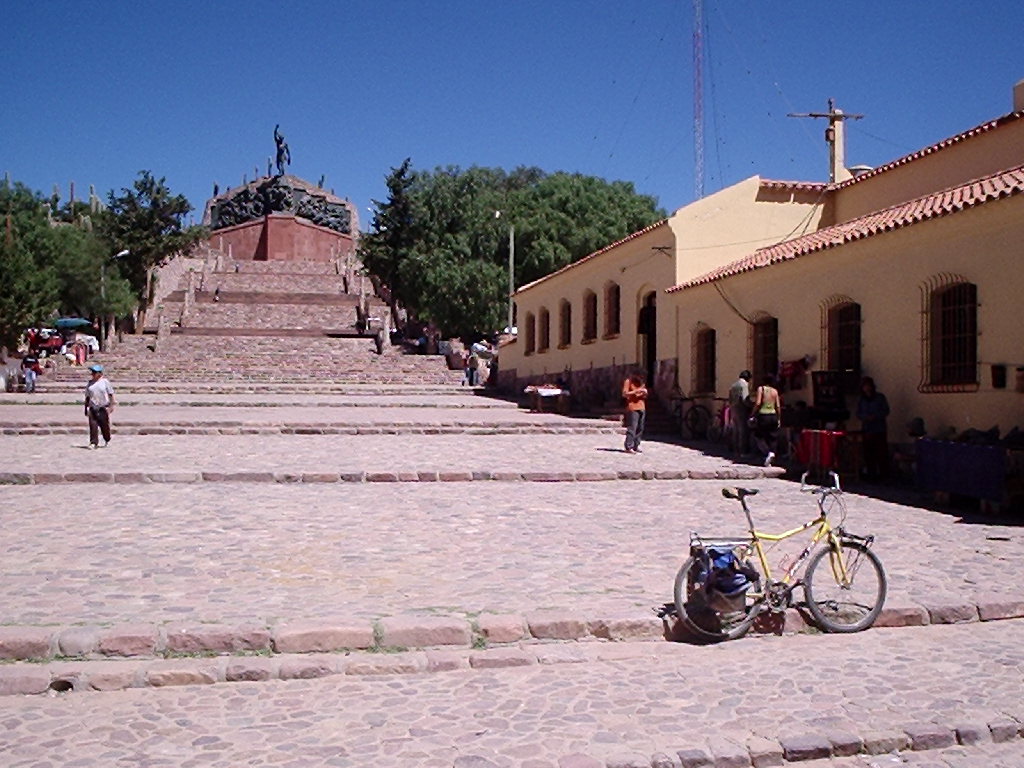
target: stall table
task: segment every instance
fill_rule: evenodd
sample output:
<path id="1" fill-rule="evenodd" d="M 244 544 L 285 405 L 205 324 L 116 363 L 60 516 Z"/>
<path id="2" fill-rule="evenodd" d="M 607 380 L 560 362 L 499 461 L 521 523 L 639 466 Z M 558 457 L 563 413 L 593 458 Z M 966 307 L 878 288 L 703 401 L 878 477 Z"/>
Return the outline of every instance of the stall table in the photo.
<path id="1" fill-rule="evenodd" d="M 561 414 L 568 414 L 570 390 L 556 387 L 530 386 L 523 391 L 529 396 L 531 412 L 544 413 L 544 399 L 553 400 L 554 410 Z"/>

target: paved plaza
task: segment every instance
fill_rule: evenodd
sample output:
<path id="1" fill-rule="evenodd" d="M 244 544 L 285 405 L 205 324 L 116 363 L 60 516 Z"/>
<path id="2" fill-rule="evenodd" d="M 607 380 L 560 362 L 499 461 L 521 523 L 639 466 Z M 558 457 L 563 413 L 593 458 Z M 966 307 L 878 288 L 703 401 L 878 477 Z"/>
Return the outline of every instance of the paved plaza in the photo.
<path id="1" fill-rule="evenodd" d="M 463 669 L 427 674 L 259 682 L 0 699 L 0 753 L 7 768 L 178 767 L 290 766 L 466 768 L 579 768 L 714 765 L 781 765 L 784 755 L 795 762 L 833 750 L 841 754 L 865 748 L 873 754 L 825 763 L 860 768 L 887 768 L 905 763 L 943 768 L 1023 765 L 1020 648 L 1024 640 L 1024 620 L 971 625 L 878 629 L 857 635 L 766 637 L 706 648 L 646 643 L 609 648 L 605 659 L 581 654 L 575 663 L 536 663 L 513 667 Z M 954 749 L 958 737 L 971 747 Z"/>
<path id="2" fill-rule="evenodd" d="M 528 413 L 514 404 L 461 391 L 407 393 L 397 390 L 326 395 L 124 394 L 116 411 L 111 446 L 89 451 L 81 410 L 70 393 L 7 396 L 0 405 L 0 519 L 6 533 L 0 598 L 0 689 L 11 694 L 49 688 L 48 681 L 75 680 L 74 693 L 0 696 L 0 764 L 15 766 L 227 766 L 242 765 L 574 767 L 684 765 L 682 752 L 703 750 L 724 765 L 772 765 L 814 757 L 799 745 L 852 734 L 879 754 L 837 758 L 829 765 L 878 767 L 890 751 L 911 764 L 946 766 L 1024 765 L 1024 741 L 1000 741 L 1021 719 L 1024 603 L 1011 576 L 1024 571 L 1024 532 L 1010 520 L 977 520 L 919 506 L 911 489 L 889 502 L 861 493 L 845 494 L 845 526 L 854 533 L 873 533 L 890 582 L 882 626 L 857 635 L 784 634 L 711 647 L 668 641 L 654 610 L 668 601 L 691 530 L 741 535 L 744 519 L 721 487 L 738 484 L 761 491 L 750 503 L 760 528 L 786 530 L 814 516 L 814 499 L 774 472 L 672 440 L 649 439 L 641 456 L 623 454 L 621 429 L 606 420 Z M 227 631 L 239 656 L 217 655 L 214 645 L 183 654 L 172 640 L 184 626 L 194 639 Z M 87 690 L 88 665 L 107 665 L 92 677 L 122 690 Z M 350 639 L 321 648 L 331 631 Z M 776 563 L 794 550 L 782 546 L 769 556 Z"/>

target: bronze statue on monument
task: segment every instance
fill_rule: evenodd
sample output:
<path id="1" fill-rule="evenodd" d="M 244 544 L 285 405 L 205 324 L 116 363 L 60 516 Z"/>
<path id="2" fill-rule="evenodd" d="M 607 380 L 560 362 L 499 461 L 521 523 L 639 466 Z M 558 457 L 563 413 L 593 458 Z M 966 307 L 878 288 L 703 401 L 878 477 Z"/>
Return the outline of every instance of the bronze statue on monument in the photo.
<path id="1" fill-rule="evenodd" d="M 284 136 L 279 132 L 279 125 L 275 125 L 274 136 L 276 147 L 276 164 L 279 177 L 283 176 L 287 165 L 291 163 L 291 158 L 289 146 L 284 140 Z"/>

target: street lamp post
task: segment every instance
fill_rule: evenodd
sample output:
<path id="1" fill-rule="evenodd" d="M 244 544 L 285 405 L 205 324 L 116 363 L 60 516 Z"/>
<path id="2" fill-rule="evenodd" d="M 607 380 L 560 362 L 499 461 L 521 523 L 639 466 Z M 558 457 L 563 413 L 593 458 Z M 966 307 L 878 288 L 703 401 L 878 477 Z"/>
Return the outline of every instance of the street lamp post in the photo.
<path id="1" fill-rule="evenodd" d="M 105 313 L 102 317 L 100 331 L 100 347 L 102 351 L 108 351 L 109 347 L 109 340 L 111 333 L 113 322 L 112 315 Z M 105 260 L 101 262 L 101 298 L 103 305 L 103 310 L 106 311 L 106 295 Z M 127 249 L 123 249 L 113 256 L 114 260 L 124 257 L 131 252 Z"/>
<path id="2" fill-rule="evenodd" d="M 508 274 L 508 315 L 507 330 L 510 334 L 514 325 L 514 306 L 513 295 L 515 290 L 514 279 L 515 251 L 515 244 L 514 225 L 510 223 L 509 230 L 509 251 Z M 501 217 L 501 211 L 496 209 L 495 214 L 496 219 Z"/>

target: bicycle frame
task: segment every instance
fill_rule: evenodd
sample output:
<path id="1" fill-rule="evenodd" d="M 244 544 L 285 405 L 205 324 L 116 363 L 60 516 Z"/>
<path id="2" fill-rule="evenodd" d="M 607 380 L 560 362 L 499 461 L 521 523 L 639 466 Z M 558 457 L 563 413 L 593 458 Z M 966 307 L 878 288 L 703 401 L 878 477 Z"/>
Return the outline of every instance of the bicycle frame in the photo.
<path id="1" fill-rule="evenodd" d="M 836 537 L 825 516 L 821 515 L 815 519 L 793 529 L 778 534 L 774 534 L 758 531 L 751 526 L 749 531 L 751 536 L 750 544 L 756 553 L 766 580 L 770 583 L 776 581 L 773 576 L 762 541 L 777 542 L 793 537 L 816 526 L 817 528 L 809 543 L 786 569 L 779 582 L 789 585 L 793 583 L 793 578 L 809 555 L 813 552 L 821 541 L 827 539 L 840 558 L 839 567 L 844 579 L 846 578 L 845 565 L 841 560 L 840 550 L 834 546 Z M 750 521 L 750 516 L 744 502 L 744 508 Z"/>
<path id="2" fill-rule="evenodd" d="M 827 541 L 832 553 L 831 562 L 833 573 L 838 583 L 845 585 L 849 583 L 849 575 L 839 542 L 839 537 L 828 521 L 824 506 L 824 500 L 828 491 L 818 491 L 820 495 L 818 501 L 819 513 L 816 518 L 797 527 L 781 533 L 767 533 L 756 529 L 744 496 L 738 497 L 748 524 L 749 540 L 740 544 L 756 554 L 767 584 L 782 584 L 795 587 L 795 574 L 799 573 L 801 566 L 822 541 Z M 785 570 L 781 579 L 775 580 L 762 542 L 779 542 L 800 534 L 816 527 L 809 543 Z M 805 489 L 806 474 L 801 483 Z M 834 489 L 838 491 L 838 477 Z"/>

